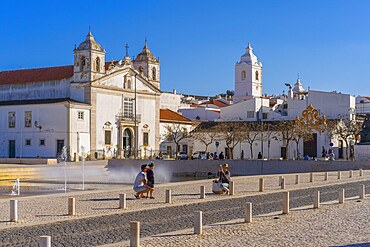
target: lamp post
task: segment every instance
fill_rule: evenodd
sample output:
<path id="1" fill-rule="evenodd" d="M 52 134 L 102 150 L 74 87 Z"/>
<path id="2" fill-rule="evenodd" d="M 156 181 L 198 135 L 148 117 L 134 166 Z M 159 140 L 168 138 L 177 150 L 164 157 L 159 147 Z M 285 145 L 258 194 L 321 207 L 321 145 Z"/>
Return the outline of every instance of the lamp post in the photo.
<path id="1" fill-rule="evenodd" d="M 134 158 L 136 161 L 137 155 L 137 75 L 135 72 L 135 80 L 134 97 Z"/>

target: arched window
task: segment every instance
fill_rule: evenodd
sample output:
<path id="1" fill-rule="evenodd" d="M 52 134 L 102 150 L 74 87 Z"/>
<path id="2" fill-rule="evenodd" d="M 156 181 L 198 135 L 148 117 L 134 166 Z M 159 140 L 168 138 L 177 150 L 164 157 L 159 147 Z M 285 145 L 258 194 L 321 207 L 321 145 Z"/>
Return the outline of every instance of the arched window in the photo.
<path id="1" fill-rule="evenodd" d="M 259 79 L 259 74 L 257 70 L 255 73 L 255 77 L 258 82 Z"/>
<path id="2" fill-rule="evenodd" d="M 156 74 L 156 69 L 154 66 L 152 69 L 152 80 L 156 81 L 157 80 L 156 77 L 157 79 Z"/>
<path id="3" fill-rule="evenodd" d="M 246 72 L 243 70 L 241 73 L 241 79 L 244 80 L 246 79 Z"/>
<path id="4" fill-rule="evenodd" d="M 140 75 L 142 75 L 144 71 L 143 67 L 141 66 L 140 65 L 139 70 Z"/>
<path id="5" fill-rule="evenodd" d="M 83 71 L 86 64 L 86 60 L 85 56 L 81 56 L 80 61 L 80 71 Z"/>
<path id="6" fill-rule="evenodd" d="M 101 58 L 97 57 L 95 62 L 96 64 L 96 71 L 99 72 L 100 72 L 100 59 Z"/>

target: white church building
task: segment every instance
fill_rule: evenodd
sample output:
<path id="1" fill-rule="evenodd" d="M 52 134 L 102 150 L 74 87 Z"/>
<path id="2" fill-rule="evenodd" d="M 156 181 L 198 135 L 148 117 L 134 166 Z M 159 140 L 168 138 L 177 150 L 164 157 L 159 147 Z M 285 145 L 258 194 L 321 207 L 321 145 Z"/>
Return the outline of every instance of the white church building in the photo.
<path id="1" fill-rule="evenodd" d="M 160 86 L 160 61 L 150 51 L 146 41 L 142 50 L 135 59 L 131 60 L 126 45 L 126 54 L 121 60 L 106 62 L 105 57 L 106 52 L 95 40 L 90 31 L 83 42 L 74 48 L 74 58 L 73 65 L 55 67 L 4 71 L 0 71 L 0 157 L 20 157 L 24 158 L 45 157 L 58 157 L 64 145 L 68 148 L 69 160 L 77 160 L 84 153 L 92 158 L 111 157 L 143 157 L 158 149 L 160 106 L 161 91 Z"/>

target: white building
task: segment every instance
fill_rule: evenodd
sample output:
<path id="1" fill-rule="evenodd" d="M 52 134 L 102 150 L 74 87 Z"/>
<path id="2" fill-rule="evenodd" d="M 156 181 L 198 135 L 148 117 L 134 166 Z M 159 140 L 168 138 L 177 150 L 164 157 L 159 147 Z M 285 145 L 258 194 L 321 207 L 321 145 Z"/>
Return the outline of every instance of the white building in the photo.
<path id="1" fill-rule="evenodd" d="M 56 157 L 59 152 L 60 147 L 64 145 L 68 148 L 70 159 L 81 156 L 81 146 L 85 147 L 85 151 L 91 158 L 108 157 L 131 157 L 135 155 L 134 148 L 136 146 L 138 157 L 144 157 L 148 150 L 159 150 L 158 139 L 160 135 L 159 129 L 160 89 L 160 61 L 151 54 L 146 41 L 142 50 L 133 61 L 129 58 L 127 45 L 125 57 L 121 60 L 109 62 L 105 62 L 105 50 L 96 42 L 90 31 L 82 43 L 74 49 L 74 65 L 45 68 L 8 71 L 0 72 L 0 123 L 2 127 L 0 157 Z"/>
<path id="2" fill-rule="evenodd" d="M 259 151 L 264 158 L 281 158 L 288 145 L 277 138 L 278 132 L 266 137 L 266 130 L 262 131 L 265 122 L 265 126 L 284 120 L 293 121 L 298 117 L 302 118 L 302 112 L 311 104 L 318 112 L 318 117 L 326 117 L 328 121 L 344 119 L 354 120 L 356 113 L 356 101 L 354 96 L 335 92 L 326 92 L 311 90 L 305 90 L 299 78 L 294 85 L 286 84 L 289 88 L 288 95 L 283 97 L 272 97 L 262 96 L 262 65 L 252 51 L 249 43 L 246 52 L 235 66 L 235 89 L 234 104 L 226 107 L 221 108 L 220 119 L 216 119 L 217 122 L 244 121 L 257 123 L 256 127 L 258 134 L 253 144 L 253 155 L 250 154 L 250 144 L 246 142 L 240 142 L 234 147 L 233 152 L 234 159 L 242 156 L 245 158 L 256 158 Z M 327 132 L 320 133 L 313 130 L 311 141 L 306 141 L 300 140 L 298 146 L 293 141 L 289 143 L 287 158 L 308 156 L 315 157 L 321 157 L 322 147 L 333 150 L 336 156 L 343 159 L 346 147 L 344 142 L 336 137 L 331 135 Z M 219 148 L 214 145 L 210 145 L 209 152 L 218 152 L 222 151 L 227 153 L 225 141 L 219 139 L 215 141 L 220 143 Z M 200 143 L 195 143 L 196 148 L 195 151 L 203 151 L 206 147 Z M 366 97 L 358 100 L 357 106 L 360 104 L 365 105 Z"/>

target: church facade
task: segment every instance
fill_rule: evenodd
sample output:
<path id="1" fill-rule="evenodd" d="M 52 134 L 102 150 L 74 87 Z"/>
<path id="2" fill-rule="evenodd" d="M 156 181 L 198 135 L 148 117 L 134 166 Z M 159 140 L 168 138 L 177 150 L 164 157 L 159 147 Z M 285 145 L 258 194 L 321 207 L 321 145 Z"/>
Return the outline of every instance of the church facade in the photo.
<path id="1" fill-rule="evenodd" d="M 159 149 L 159 115 L 161 91 L 160 86 L 160 61 L 151 53 L 146 41 L 142 50 L 135 59 L 131 60 L 126 45 L 126 54 L 121 60 L 105 62 L 105 51 L 95 39 L 90 31 L 82 43 L 74 49 L 74 65 L 45 68 L 4 71 L 0 72 L 0 124 L 2 131 L 0 138 L 0 157 L 59 157 L 63 146 L 67 147 L 69 160 L 78 160 L 84 153 L 92 158 L 113 157 L 125 158 L 150 156 L 152 152 Z"/>

